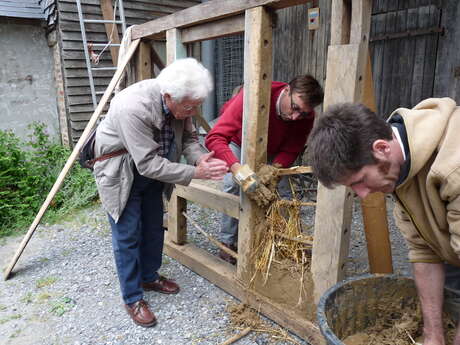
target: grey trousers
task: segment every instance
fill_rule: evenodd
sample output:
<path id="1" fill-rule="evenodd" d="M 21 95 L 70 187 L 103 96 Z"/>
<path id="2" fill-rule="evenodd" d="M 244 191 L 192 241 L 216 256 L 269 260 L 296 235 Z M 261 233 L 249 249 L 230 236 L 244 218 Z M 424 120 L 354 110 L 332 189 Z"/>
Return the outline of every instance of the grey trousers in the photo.
<path id="1" fill-rule="evenodd" d="M 227 245 L 237 245 L 238 233 L 238 220 L 234 218 L 227 215 L 223 214 L 221 224 L 221 230 L 219 238 L 221 242 Z M 224 176 L 223 183 L 223 191 L 235 195 L 239 195 L 240 191 L 239 185 L 233 181 L 232 174 L 228 173 Z M 280 181 L 278 185 L 278 192 L 282 198 L 291 198 L 292 194 L 290 190 L 288 177 L 284 176 Z M 231 142 L 229 146 L 232 151 L 236 157 L 241 158 L 241 148 L 237 145 Z"/>
<path id="2" fill-rule="evenodd" d="M 445 264 L 445 289 L 444 308 L 458 323 L 460 320 L 460 267 L 455 266 L 447 264 Z"/>

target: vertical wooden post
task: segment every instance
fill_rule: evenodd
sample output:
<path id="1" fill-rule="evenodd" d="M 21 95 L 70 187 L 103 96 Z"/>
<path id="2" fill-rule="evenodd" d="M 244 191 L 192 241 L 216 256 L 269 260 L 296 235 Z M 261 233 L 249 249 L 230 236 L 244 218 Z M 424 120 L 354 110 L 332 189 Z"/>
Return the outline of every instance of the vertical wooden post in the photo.
<path id="1" fill-rule="evenodd" d="M 118 32 L 117 25 L 113 23 L 104 23 L 108 39 L 111 43 L 118 44 L 120 43 L 119 35 Z M 102 12 L 104 20 L 114 20 L 114 12 L 112 6 L 112 0 L 100 0 L 100 5 Z M 119 48 L 115 46 L 111 46 L 110 49 L 113 65 L 117 66 L 118 62 L 118 58 Z"/>
<path id="2" fill-rule="evenodd" d="M 331 28 L 331 44 L 328 49 L 327 70 L 325 88 L 324 108 L 339 102 L 356 102 L 362 100 L 363 81 L 368 53 L 368 40 L 370 24 L 371 6 L 371 0 L 355 0 L 351 2 L 351 10 L 347 0 L 333 0 Z M 312 255 L 312 272 L 314 283 L 314 299 L 316 303 L 325 291 L 344 277 L 345 260 L 348 253 L 353 198 L 350 190 L 342 186 L 329 190 L 319 183 L 318 190 L 313 250 Z M 342 65 L 347 60 L 347 69 Z M 350 10 L 352 26 L 349 20 Z"/>
<path id="3" fill-rule="evenodd" d="M 168 206 L 168 238 L 173 242 L 177 244 L 182 245 L 186 243 L 187 236 L 186 227 L 186 220 L 182 213 L 186 211 L 187 205 L 186 200 L 178 196 L 175 190 L 174 190 L 170 198 Z"/>
<path id="4" fill-rule="evenodd" d="M 186 211 L 186 200 L 178 197 L 175 192 L 172 193 L 168 206 L 168 238 L 178 244 L 185 244 L 187 236 L 186 219 L 181 212 Z M 180 30 L 174 28 L 174 29 L 167 30 L 166 35 L 167 40 L 166 43 L 166 57 L 167 59 L 166 64 L 168 65 L 178 59 L 187 57 L 185 45 L 181 42 L 181 34 Z"/>
<path id="5" fill-rule="evenodd" d="M 184 58 L 187 56 L 186 46 L 182 43 L 181 38 L 181 33 L 179 29 L 173 28 L 175 29 L 170 29 L 166 31 L 166 57 L 167 59 L 166 64 L 168 65 L 177 59 Z"/>
<path id="6" fill-rule="evenodd" d="M 136 80 L 139 81 L 152 78 L 151 50 L 151 45 L 147 42 L 141 41 L 140 45 L 139 45 L 136 57 Z"/>
<path id="7" fill-rule="evenodd" d="M 268 12 L 262 7 L 258 7 L 245 11 L 244 78 L 243 130 L 242 139 L 242 162 L 247 164 L 255 171 L 260 164 L 266 163 L 266 157 L 268 122 L 270 103 L 272 72 L 272 35 L 271 18 Z M 253 257 L 254 243 L 256 236 L 255 230 L 258 218 L 263 218 L 265 213 L 242 193 L 241 198 L 241 204 L 238 241 L 238 255 L 237 277 L 245 284 L 249 283 L 254 268 Z"/>
<path id="8" fill-rule="evenodd" d="M 362 213 L 367 245 L 370 270 L 371 273 L 393 273 L 391 247 L 389 236 L 386 205 L 384 193 L 371 193 L 366 198 L 361 200 Z M 373 111 L 375 112 L 376 108 L 373 83 L 372 80 L 372 72 L 370 56 L 368 56 L 364 86 L 363 97 L 362 102 Z"/>

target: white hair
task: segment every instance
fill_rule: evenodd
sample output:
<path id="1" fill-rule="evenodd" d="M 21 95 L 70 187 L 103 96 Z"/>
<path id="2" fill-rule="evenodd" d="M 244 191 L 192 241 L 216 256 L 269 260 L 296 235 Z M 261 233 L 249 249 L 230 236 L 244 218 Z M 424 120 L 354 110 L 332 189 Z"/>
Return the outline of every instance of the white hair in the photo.
<path id="1" fill-rule="evenodd" d="M 203 100 L 213 88 L 213 83 L 210 73 L 203 65 L 193 58 L 186 58 L 182 59 L 178 59 L 163 69 L 156 79 L 159 81 L 161 95 L 168 94 L 176 101 L 181 101 L 185 98 L 195 99 L 199 99 Z"/>

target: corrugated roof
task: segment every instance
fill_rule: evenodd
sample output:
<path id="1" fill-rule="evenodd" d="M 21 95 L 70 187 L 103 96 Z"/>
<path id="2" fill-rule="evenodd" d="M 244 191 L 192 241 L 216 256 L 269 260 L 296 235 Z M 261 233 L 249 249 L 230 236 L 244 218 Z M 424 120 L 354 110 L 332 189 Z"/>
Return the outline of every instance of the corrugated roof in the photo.
<path id="1" fill-rule="evenodd" d="M 43 10 L 40 4 L 40 0 L 0 0 L 0 16 L 20 18 L 45 19 L 45 15 Z"/>

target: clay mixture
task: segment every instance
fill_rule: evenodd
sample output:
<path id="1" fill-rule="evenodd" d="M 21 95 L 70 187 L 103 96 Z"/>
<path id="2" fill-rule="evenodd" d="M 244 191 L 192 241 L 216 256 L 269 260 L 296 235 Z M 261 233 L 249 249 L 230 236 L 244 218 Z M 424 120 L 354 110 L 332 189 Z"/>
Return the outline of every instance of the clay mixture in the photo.
<path id="1" fill-rule="evenodd" d="M 366 329 L 365 331 L 352 335 L 344 339 L 343 343 L 347 345 L 412 345 L 416 342 L 423 343 L 423 339 L 421 339 L 423 324 L 419 305 L 415 311 L 412 307 L 408 307 L 402 310 L 390 313 L 385 317 L 378 319 L 375 325 Z M 444 319 L 444 327 L 447 338 L 447 345 L 452 345 L 455 333 L 455 323 L 446 316 Z"/>
<path id="2" fill-rule="evenodd" d="M 256 223 L 256 247 L 254 251 L 255 273 L 251 283 L 251 288 L 299 315 L 300 318 L 306 318 L 312 321 L 315 320 L 316 307 L 313 302 L 313 283 L 310 271 L 312 237 L 303 233 L 300 217 L 300 201 L 279 200 L 275 193 L 279 179 L 277 175 L 277 169 L 272 166 L 264 165 L 257 172 L 260 184 L 265 187 L 262 194 L 248 196 L 264 209 L 264 217 L 260 217 Z M 265 204 L 262 200 L 266 200 L 267 195 L 272 195 L 270 203 Z"/>

